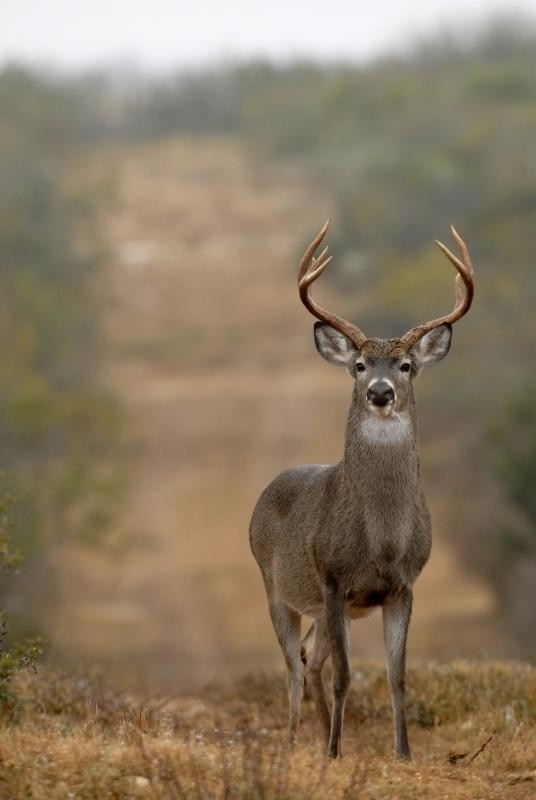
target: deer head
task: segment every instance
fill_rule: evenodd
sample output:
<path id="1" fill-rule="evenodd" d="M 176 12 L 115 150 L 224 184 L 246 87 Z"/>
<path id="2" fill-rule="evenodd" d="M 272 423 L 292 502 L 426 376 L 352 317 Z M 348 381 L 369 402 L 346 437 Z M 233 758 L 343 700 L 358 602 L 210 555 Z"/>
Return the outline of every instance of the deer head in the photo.
<path id="1" fill-rule="evenodd" d="M 455 304 L 452 313 L 415 327 L 398 339 L 385 339 L 369 338 L 355 325 L 322 308 L 309 294 L 310 287 L 331 261 L 331 256 L 327 257 L 327 246 L 316 259 L 314 253 L 324 239 L 330 224 L 329 219 L 307 249 L 301 261 L 298 276 L 299 295 L 304 305 L 318 319 L 314 331 L 317 350 L 329 362 L 346 368 L 355 380 L 356 388 L 354 395 L 366 410 L 386 418 L 398 416 L 412 399 L 411 382 L 423 368 L 441 360 L 449 351 L 453 324 L 468 312 L 474 296 L 473 269 L 467 245 L 452 226 L 451 230 L 460 252 L 461 260 L 448 250 L 447 246 L 436 240 L 437 244 L 458 271 L 455 280 Z"/>

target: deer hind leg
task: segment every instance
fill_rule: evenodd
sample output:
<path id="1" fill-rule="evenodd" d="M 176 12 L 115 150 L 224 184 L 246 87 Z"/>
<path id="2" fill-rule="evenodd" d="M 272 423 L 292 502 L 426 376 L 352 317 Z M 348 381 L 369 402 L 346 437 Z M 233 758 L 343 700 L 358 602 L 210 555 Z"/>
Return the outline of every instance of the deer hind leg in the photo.
<path id="1" fill-rule="evenodd" d="M 406 760 L 411 758 L 406 726 L 405 711 L 405 670 L 406 642 L 412 607 L 412 596 L 411 591 L 407 591 L 391 603 L 387 604 L 383 607 L 383 624 L 387 663 L 388 682 L 390 691 L 394 722 L 395 758 Z"/>
<path id="2" fill-rule="evenodd" d="M 302 660 L 305 665 L 308 685 L 310 689 L 321 724 L 323 737 L 327 746 L 329 741 L 331 724 L 331 718 L 322 677 L 322 671 L 326 660 L 329 654 L 329 646 L 325 621 L 321 619 L 314 622 L 301 643 Z"/>
<path id="3" fill-rule="evenodd" d="M 303 692 L 303 668 L 300 650 L 301 616 L 290 608 L 279 598 L 271 597 L 269 601 L 271 619 L 284 656 L 287 669 L 289 709 L 289 739 L 291 746 L 295 743 L 300 717 L 300 709 Z"/>

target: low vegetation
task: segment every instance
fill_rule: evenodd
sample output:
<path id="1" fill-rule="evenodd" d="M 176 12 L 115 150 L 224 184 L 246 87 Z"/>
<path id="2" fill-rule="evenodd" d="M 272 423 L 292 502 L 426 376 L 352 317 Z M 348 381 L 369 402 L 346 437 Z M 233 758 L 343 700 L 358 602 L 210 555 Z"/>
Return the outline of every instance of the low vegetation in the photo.
<path id="1" fill-rule="evenodd" d="M 300 743 L 292 754 L 287 750 L 285 681 L 282 674 L 252 675 L 232 684 L 208 687 L 201 695 L 144 700 L 112 691 L 99 679 L 43 672 L 37 677 L 22 673 L 16 678 L 18 698 L 0 718 L 0 797 L 52 800 L 62 798 L 176 798 L 180 800 L 243 800 L 334 800 L 398 798 L 517 799 L 534 797 L 536 786 L 536 668 L 518 663 L 484 663 L 454 662 L 448 665 L 428 664 L 409 670 L 408 708 L 414 759 L 410 764 L 393 762 L 390 711 L 383 668 L 372 665 L 354 665 L 352 686 L 346 716 L 343 759 L 330 763 L 324 756 L 317 738 L 316 720 L 310 699 L 305 699 Z"/>

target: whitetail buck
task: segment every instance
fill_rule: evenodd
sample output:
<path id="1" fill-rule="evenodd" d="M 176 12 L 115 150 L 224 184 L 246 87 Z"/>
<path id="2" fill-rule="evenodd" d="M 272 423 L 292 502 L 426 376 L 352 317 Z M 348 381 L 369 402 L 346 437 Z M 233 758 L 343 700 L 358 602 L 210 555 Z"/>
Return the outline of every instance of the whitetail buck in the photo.
<path id="1" fill-rule="evenodd" d="M 302 257 L 298 278 L 300 299 L 317 320 L 313 331 L 318 352 L 327 360 L 348 370 L 354 381 L 342 460 L 336 465 L 304 465 L 282 472 L 264 491 L 255 507 L 250 528 L 250 544 L 264 579 L 272 622 L 285 658 L 288 676 L 290 742 L 294 743 L 298 726 L 304 679 L 302 662 L 323 730 L 329 757 L 340 756 L 343 715 L 349 684 L 349 621 L 382 606 L 388 677 L 394 720 L 394 746 L 396 758 L 410 759 L 404 707 L 406 641 L 412 606 L 412 586 L 429 557 L 431 546 L 431 523 L 421 485 L 418 454 L 416 407 L 412 384 L 421 369 L 443 359 L 450 347 L 452 324 L 469 311 L 474 294 L 473 271 L 467 246 L 452 227 L 462 261 L 441 243 L 436 242 L 457 270 L 453 313 L 413 328 L 400 339 L 368 339 L 359 328 L 320 307 L 309 295 L 309 288 L 329 263 L 325 249 L 316 260 L 313 256 L 329 227 L 329 219 Z M 333 709 L 329 712 L 321 671 L 329 654 L 332 660 Z M 315 620 L 301 643 L 300 632 L 302 614 Z"/>

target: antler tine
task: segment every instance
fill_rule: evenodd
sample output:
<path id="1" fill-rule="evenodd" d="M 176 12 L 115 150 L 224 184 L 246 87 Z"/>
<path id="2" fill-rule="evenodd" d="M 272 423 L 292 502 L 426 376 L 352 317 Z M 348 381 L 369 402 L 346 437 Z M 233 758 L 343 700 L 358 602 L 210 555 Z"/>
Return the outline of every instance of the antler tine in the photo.
<path id="1" fill-rule="evenodd" d="M 307 309 L 319 320 L 327 323 L 351 340 L 358 347 L 362 347 L 367 340 L 365 334 L 357 327 L 319 306 L 309 294 L 309 287 L 320 275 L 331 261 L 332 257 L 325 257 L 328 250 L 327 246 L 315 260 L 314 253 L 324 238 L 330 225 L 330 219 L 328 219 L 319 233 L 307 248 L 301 261 L 298 272 L 298 285 L 300 298 Z"/>
<path id="2" fill-rule="evenodd" d="M 318 278 L 332 260 L 332 256 L 325 258 L 329 248 L 326 246 L 320 255 L 311 259 L 310 266 L 301 280 L 301 282 L 308 286 Z"/>
<path id="3" fill-rule="evenodd" d="M 320 231 L 305 251 L 299 266 L 298 277 L 298 281 L 299 283 L 309 268 L 315 251 L 324 238 L 329 228 L 331 220 L 329 217 Z"/>
<path id="4" fill-rule="evenodd" d="M 411 346 L 431 330 L 443 324 L 452 324 L 466 314 L 471 306 L 474 294 L 474 272 L 468 248 L 464 241 L 452 225 L 451 231 L 459 249 L 462 261 L 456 256 L 441 242 L 436 240 L 436 243 L 458 271 L 455 280 L 455 305 L 453 311 L 449 314 L 413 328 L 402 337 L 402 343 L 406 346 Z"/>

